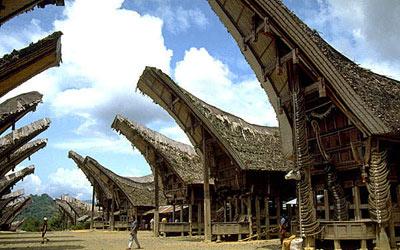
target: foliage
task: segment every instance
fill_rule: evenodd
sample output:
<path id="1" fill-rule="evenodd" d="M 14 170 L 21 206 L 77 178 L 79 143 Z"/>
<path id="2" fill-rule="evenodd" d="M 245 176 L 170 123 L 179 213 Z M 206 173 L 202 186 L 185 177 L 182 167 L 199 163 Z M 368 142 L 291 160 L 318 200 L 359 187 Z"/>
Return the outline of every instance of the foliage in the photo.
<path id="1" fill-rule="evenodd" d="M 32 201 L 32 203 L 20 213 L 16 219 L 17 220 L 25 219 L 31 217 L 36 219 L 40 221 L 42 221 L 44 217 L 52 218 L 54 215 L 58 213 L 58 209 L 56 204 L 52 198 L 48 195 L 47 194 L 43 194 L 41 195 L 31 195 Z"/>
<path id="2" fill-rule="evenodd" d="M 89 229 L 90 227 L 90 222 L 79 222 L 75 225 L 72 225 L 71 228 L 73 230 L 78 230 Z"/>
<path id="3" fill-rule="evenodd" d="M 21 228 L 21 229 L 25 231 L 29 231 L 33 232 L 40 231 L 41 225 L 41 221 L 36 218 L 32 217 L 27 217 L 29 218 L 26 218 Z"/>

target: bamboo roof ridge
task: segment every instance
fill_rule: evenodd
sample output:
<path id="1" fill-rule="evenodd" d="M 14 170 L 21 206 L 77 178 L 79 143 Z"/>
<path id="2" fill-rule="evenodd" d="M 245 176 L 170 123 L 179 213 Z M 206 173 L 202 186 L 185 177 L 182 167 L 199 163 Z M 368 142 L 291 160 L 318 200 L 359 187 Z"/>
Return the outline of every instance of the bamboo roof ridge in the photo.
<path id="1" fill-rule="evenodd" d="M 0 177 L 4 176 L 6 174 L 16 166 L 30 156 L 47 145 L 47 139 L 38 139 L 24 145 L 14 152 L 8 157 L 4 158 L 0 163 Z"/>
<path id="2" fill-rule="evenodd" d="M 42 102 L 43 95 L 38 92 L 34 91 L 15 96 L 5 101 L 0 104 L 0 134 L 2 133 L 14 124 L 25 115 L 29 112 L 35 110 L 37 105 Z"/>
<path id="3" fill-rule="evenodd" d="M 0 97 L 3 96 L 10 91 L 31 78 L 36 75 L 49 68 L 59 66 L 61 62 L 61 38 L 62 32 L 57 31 L 35 43 L 30 44 L 29 46 L 20 50 L 16 50 L 4 56 L 0 60 Z"/>
<path id="4" fill-rule="evenodd" d="M 18 214 L 22 212 L 24 209 L 32 203 L 32 198 L 30 197 L 24 197 L 21 199 L 16 203 L 11 206 L 5 208 L 3 213 L 1 215 L 0 221 L 0 225 L 7 225 L 12 223 L 12 222 Z"/>
<path id="5" fill-rule="evenodd" d="M 126 196 L 130 203 L 134 206 L 154 206 L 155 204 L 154 200 L 155 196 L 154 185 L 154 179 L 153 182 L 144 183 L 136 182 L 129 178 L 120 176 L 108 169 L 103 166 L 94 159 L 88 156 L 85 159 L 85 164 L 87 164 L 97 168 L 110 179 L 110 182 L 114 183 Z M 160 195 L 160 204 L 165 203 L 165 197 L 162 195 Z"/>
<path id="6" fill-rule="evenodd" d="M 0 178 L 0 195 L 4 195 L 5 194 L 4 192 L 9 188 L 10 188 L 19 181 L 28 175 L 34 173 L 35 168 L 32 164 L 31 166 L 25 168 L 21 170 L 11 174 L 4 176 L 6 177 Z"/>
<path id="7" fill-rule="evenodd" d="M 147 153 L 147 148 L 154 148 L 158 158 L 165 160 L 175 173 L 187 184 L 199 184 L 203 183 L 203 174 L 202 163 L 200 158 L 195 151 L 193 147 L 186 144 L 175 141 L 157 132 L 143 126 L 120 115 L 117 115 L 112 124 L 112 128 L 121 133 L 131 142 L 133 146 L 137 148 L 145 158 L 149 164 L 154 167 L 158 159 L 152 159 Z"/>
<path id="8" fill-rule="evenodd" d="M 277 127 L 269 127 L 250 124 L 242 119 L 206 103 L 188 92 L 179 86 L 167 75 L 160 70 L 152 67 L 146 67 L 137 85 L 140 91 L 151 97 L 155 102 L 168 111 L 171 116 L 175 119 L 191 140 L 195 147 L 202 148 L 201 142 L 195 140 L 189 126 L 179 119 L 173 110 L 172 103 L 167 103 L 157 95 L 155 88 L 165 88 L 169 90 L 176 99 L 184 103 L 190 110 L 200 121 L 201 125 L 205 127 L 224 147 L 227 153 L 237 162 L 239 167 L 243 170 L 288 171 L 288 165 L 284 159 L 281 150 L 279 132 Z"/>
<path id="9" fill-rule="evenodd" d="M 85 175 L 86 177 L 95 189 L 96 191 L 96 195 L 98 196 L 99 200 L 102 200 L 102 198 L 111 199 L 112 197 L 112 191 L 109 187 L 98 175 L 93 172 L 91 168 L 84 163 L 85 160 L 86 159 L 74 151 L 70 150 L 68 154 L 68 157 L 72 159 L 77 165 L 78 169 L 79 167 Z"/>
<path id="10" fill-rule="evenodd" d="M 223 5 L 220 0 L 207 0 L 212 8 L 220 18 L 236 41 L 262 84 L 267 86 L 268 82 L 260 69 L 265 68 L 263 56 L 254 50 L 246 50 L 247 46 L 255 46 L 258 41 L 249 41 L 248 45 L 243 45 L 244 38 L 250 35 L 252 27 L 251 23 L 241 24 L 231 16 L 237 16 L 240 7 L 232 9 L 232 5 L 240 5 L 249 12 L 253 13 L 261 19 L 267 20 L 271 33 L 281 39 L 294 48 L 298 49 L 300 55 L 312 65 L 330 88 L 340 97 L 340 101 L 351 110 L 352 115 L 356 118 L 353 122 L 362 127 L 362 131 L 369 135 L 373 134 L 380 135 L 400 135 L 400 87 L 400 82 L 385 76 L 380 75 L 361 67 L 336 50 L 323 39 L 316 31 L 311 29 L 302 21 L 279 0 L 264 1 L 260 0 L 250 1 L 226 1 Z M 267 45 L 257 44 L 262 47 Z"/>
<path id="11" fill-rule="evenodd" d="M 7 21 L 16 16 L 24 12 L 27 12 L 34 9 L 36 7 L 41 8 L 45 8 L 46 5 L 49 5 L 64 6 L 64 0 L 17 0 L 19 1 L 11 0 L 2 0 L 2 7 L 0 10 L 0 26 Z"/>
<path id="12" fill-rule="evenodd" d="M 19 128 L 0 138 L 0 159 L 2 159 L 8 155 L 12 152 L 28 142 L 39 134 L 46 130 L 50 125 L 50 121 L 47 117 L 43 119 L 39 120 L 23 127 Z"/>

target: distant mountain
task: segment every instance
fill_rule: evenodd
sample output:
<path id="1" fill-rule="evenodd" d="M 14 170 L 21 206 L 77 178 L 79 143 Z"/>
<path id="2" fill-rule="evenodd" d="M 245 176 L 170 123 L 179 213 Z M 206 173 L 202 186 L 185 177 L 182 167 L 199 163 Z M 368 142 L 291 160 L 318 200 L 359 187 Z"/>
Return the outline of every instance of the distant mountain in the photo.
<path id="1" fill-rule="evenodd" d="M 34 218 L 40 220 L 40 221 L 45 217 L 51 218 L 52 217 L 58 213 L 58 208 L 56 204 L 52 198 L 48 195 L 47 194 L 44 194 L 40 195 L 31 195 L 32 199 L 32 203 L 25 209 L 19 214 L 16 220 L 30 218 Z"/>

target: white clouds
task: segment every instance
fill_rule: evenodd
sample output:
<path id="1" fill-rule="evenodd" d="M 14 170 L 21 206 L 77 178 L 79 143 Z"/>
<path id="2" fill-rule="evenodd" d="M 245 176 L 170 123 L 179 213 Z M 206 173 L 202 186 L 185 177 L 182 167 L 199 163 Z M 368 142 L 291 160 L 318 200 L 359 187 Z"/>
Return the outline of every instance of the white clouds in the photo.
<path id="1" fill-rule="evenodd" d="M 359 63 L 364 67 L 369 68 L 376 72 L 400 79 L 398 72 L 400 71 L 400 46 L 397 45 L 400 38 L 400 33 L 397 26 L 400 22 L 400 1 L 357 1 L 335 0 L 328 0 L 326 1 L 318 1 L 318 11 L 306 16 L 306 20 L 310 25 L 318 30 L 332 45 L 351 59 Z"/>
<path id="2" fill-rule="evenodd" d="M 256 79 L 254 78 L 239 82 L 234 81 L 235 77 L 228 67 L 220 61 L 214 58 L 203 48 L 198 49 L 192 48 L 186 52 L 183 60 L 177 63 L 175 71 L 175 79 L 181 86 L 201 99 L 228 112 L 232 113 L 243 118 L 249 122 L 264 125 L 277 125 L 276 116 L 271 106 L 265 93 Z"/>
<path id="3" fill-rule="evenodd" d="M 63 194 L 70 194 L 77 198 L 90 199 L 91 195 L 91 188 L 90 184 L 82 172 L 78 168 L 74 169 L 61 168 L 57 168 L 55 172 L 49 174 L 49 181 L 43 182 L 41 178 L 37 174 L 32 174 L 24 178 L 24 180 L 17 183 L 13 190 L 24 189 L 25 195 L 34 194 L 39 194 L 46 193 L 53 197 L 59 197 Z"/>

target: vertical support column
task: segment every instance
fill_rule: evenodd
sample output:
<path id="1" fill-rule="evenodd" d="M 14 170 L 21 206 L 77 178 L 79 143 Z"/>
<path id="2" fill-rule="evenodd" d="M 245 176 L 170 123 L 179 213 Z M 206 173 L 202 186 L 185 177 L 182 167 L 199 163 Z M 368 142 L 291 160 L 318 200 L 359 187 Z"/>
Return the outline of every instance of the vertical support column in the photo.
<path id="1" fill-rule="evenodd" d="M 229 212 L 229 221 L 232 222 L 233 218 L 232 203 L 230 198 L 228 202 Z"/>
<path id="2" fill-rule="evenodd" d="M 110 223 L 110 227 L 111 231 L 114 231 L 114 224 L 115 226 L 114 220 L 115 204 L 114 191 L 112 191 L 111 207 Z"/>
<path id="3" fill-rule="evenodd" d="M 266 239 L 269 239 L 270 237 L 269 231 L 270 227 L 270 222 L 269 205 L 269 197 L 267 197 L 264 199 L 265 213 L 265 219 L 266 235 Z"/>
<path id="4" fill-rule="evenodd" d="M 251 199 L 251 195 L 249 195 L 247 199 L 247 214 L 249 225 L 249 237 L 252 237 L 253 233 L 252 228 L 253 224 L 252 226 L 252 214 Z"/>
<path id="5" fill-rule="evenodd" d="M 258 196 L 256 196 L 255 201 L 256 218 L 257 237 L 257 239 L 260 239 L 261 237 L 261 218 L 260 205 L 260 201 Z"/>
<path id="6" fill-rule="evenodd" d="M 210 164 L 208 152 L 206 142 L 206 137 L 204 127 L 202 127 L 202 132 L 203 138 L 202 143 L 203 143 L 202 147 L 203 157 L 203 164 L 204 170 L 203 168 L 204 180 L 204 237 L 205 241 L 211 241 L 211 210 L 209 182 L 209 176 Z"/>
<path id="7" fill-rule="evenodd" d="M 175 222 L 175 211 L 176 209 L 175 200 L 174 198 L 173 205 L 172 218 L 172 222 Z"/>
<path id="8" fill-rule="evenodd" d="M 198 230 L 198 235 L 201 235 L 202 229 L 201 230 L 202 219 L 201 221 L 202 215 L 202 203 L 200 202 L 198 202 L 197 209 L 197 214 Z"/>
<path id="9" fill-rule="evenodd" d="M 153 232 L 155 237 L 158 237 L 159 235 L 159 221 L 160 223 L 159 216 L 159 168 L 157 165 L 155 168 L 154 180 L 155 186 L 155 201 L 154 220 L 154 226 L 153 228 L 154 232 Z"/>
<path id="10" fill-rule="evenodd" d="M 275 200 L 276 212 L 277 222 L 278 226 L 280 225 L 281 215 L 281 205 L 280 198 L 278 195 L 276 198 L 275 196 Z"/>
<path id="11" fill-rule="evenodd" d="M 184 209 L 182 202 L 180 205 L 180 223 L 184 222 L 183 221 L 183 211 L 184 213 L 183 209 Z M 184 232 L 182 230 L 181 235 L 182 236 L 184 236 Z"/>
<path id="12" fill-rule="evenodd" d="M 353 197 L 354 209 L 354 213 L 355 219 L 356 221 L 361 220 L 361 216 L 360 203 L 361 203 L 360 196 L 359 188 L 358 186 L 354 186 L 352 192 L 353 190 Z"/>
<path id="13" fill-rule="evenodd" d="M 399 208 L 400 206 L 400 185 L 397 185 L 396 189 L 397 201 Z"/>
<path id="14" fill-rule="evenodd" d="M 223 208 L 224 216 L 223 221 L 226 222 L 227 222 L 227 209 L 226 200 L 224 200 Z"/>
<path id="15" fill-rule="evenodd" d="M 192 212 L 194 201 L 194 192 L 193 187 L 192 185 L 191 191 L 191 195 L 189 207 L 189 213 L 188 217 L 189 227 L 189 235 L 191 238 L 192 234 L 193 228 L 192 226 L 193 212 L 193 210 Z"/>
<path id="16" fill-rule="evenodd" d="M 325 220 L 329 220 L 330 218 L 330 212 L 329 199 L 329 195 L 328 190 L 324 189 L 324 208 L 325 216 Z"/>
<path id="17" fill-rule="evenodd" d="M 95 189 L 93 184 L 92 198 L 91 209 L 91 217 L 90 226 L 90 230 L 93 230 L 94 226 L 94 213 L 95 197 Z"/>
<path id="18" fill-rule="evenodd" d="M 239 205 L 238 198 L 236 195 L 234 199 L 235 214 L 235 218 L 239 218 Z"/>

